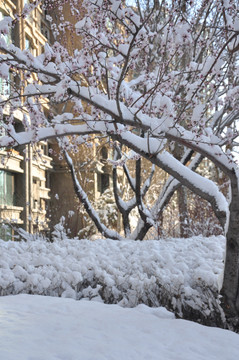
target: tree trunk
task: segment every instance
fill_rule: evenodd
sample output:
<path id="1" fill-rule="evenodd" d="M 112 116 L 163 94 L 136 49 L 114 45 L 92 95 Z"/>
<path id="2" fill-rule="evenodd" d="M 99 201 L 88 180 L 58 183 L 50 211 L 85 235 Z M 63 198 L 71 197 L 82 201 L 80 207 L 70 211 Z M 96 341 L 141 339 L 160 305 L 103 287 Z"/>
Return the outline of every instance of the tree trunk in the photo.
<path id="1" fill-rule="evenodd" d="M 186 238 L 189 236 L 188 231 L 189 220 L 188 218 L 187 199 L 186 187 L 182 186 L 177 190 L 177 199 L 179 215 L 180 229 L 180 237 L 182 238 Z"/>
<path id="2" fill-rule="evenodd" d="M 188 236 L 188 226 L 189 222 L 188 215 L 187 196 L 186 189 L 184 186 L 180 186 L 177 190 L 177 202 L 179 214 L 179 223 L 180 237 L 183 238 L 187 238 Z M 183 147 L 181 145 L 176 143 L 173 152 L 174 155 L 177 160 L 181 161 L 184 151 Z"/>
<path id="3" fill-rule="evenodd" d="M 223 299 L 223 307 L 228 321 L 239 331 L 239 191 L 238 186 L 237 179 L 231 181 L 231 194 L 230 215 L 228 229 L 226 236 L 226 252 L 224 274 L 223 286 L 221 292 Z"/>

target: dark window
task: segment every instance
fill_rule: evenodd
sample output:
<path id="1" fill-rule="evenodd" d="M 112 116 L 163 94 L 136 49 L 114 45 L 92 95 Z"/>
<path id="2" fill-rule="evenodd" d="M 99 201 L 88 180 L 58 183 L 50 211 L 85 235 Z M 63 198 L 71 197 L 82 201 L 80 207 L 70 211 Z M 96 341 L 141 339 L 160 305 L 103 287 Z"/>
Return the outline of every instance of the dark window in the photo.
<path id="1" fill-rule="evenodd" d="M 101 159 L 106 160 L 108 159 L 108 151 L 106 147 L 103 147 L 101 150 L 100 155 Z"/>
<path id="2" fill-rule="evenodd" d="M 41 32 L 45 37 L 45 38 L 49 40 L 50 38 L 50 32 L 48 28 L 46 27 L 44 23 L 41 23 Z"/>
<path id="3" fill-rule="evenodd" d="M 13 238 L 13 231 L 11 227 L 12 226 L 10 226 L 6 224 L 1 223 L 0 226 L 0 239 L 6 241 L 12 240 Z"/>
<path id="4" fill-rule="evenodd" d="M 14 127 L 16 132 L 18 133 L 24 131 L 24 126 L 21 121 L 16 120 L 15 123 Z"/>
<path id="5" fill-rule="evenodd" d="M 14 174 L 10 172 L 4 171 L 0 171 L 0 204 L 5 205 L 14 205 Z"/>
<path id="6" fill-rule="evenodd" d="M 109 188 L 109 174 L 102 173 L 104 174 L 98 174 L 97 177 L 97 181 L 98 185 L 97 183 L 98 192 L 102 193 L 101 194 L 105 193 L 103 192 Z"/>

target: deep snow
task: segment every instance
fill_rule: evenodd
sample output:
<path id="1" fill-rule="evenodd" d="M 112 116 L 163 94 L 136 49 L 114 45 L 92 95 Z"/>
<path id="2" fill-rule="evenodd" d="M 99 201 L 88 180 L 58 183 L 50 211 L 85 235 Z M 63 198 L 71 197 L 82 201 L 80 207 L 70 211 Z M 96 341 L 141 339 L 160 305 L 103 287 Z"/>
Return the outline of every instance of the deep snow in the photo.
<path id="1" fill-rule="evenodd" d="M 163 308 L 150 308 L 144 305 L 140 305 L 134 308 L 123 308 L 117 305 L 108 305 L 94 301 L 68 299 L 30 295 L 0 296 L 0 360 L 144 360 L 234 360 L 238 358 L 239 350 L 239 335 L 229 331 L 216 328 L 210 328 L 189 321 L 174 319 L 174 315 Z"/>

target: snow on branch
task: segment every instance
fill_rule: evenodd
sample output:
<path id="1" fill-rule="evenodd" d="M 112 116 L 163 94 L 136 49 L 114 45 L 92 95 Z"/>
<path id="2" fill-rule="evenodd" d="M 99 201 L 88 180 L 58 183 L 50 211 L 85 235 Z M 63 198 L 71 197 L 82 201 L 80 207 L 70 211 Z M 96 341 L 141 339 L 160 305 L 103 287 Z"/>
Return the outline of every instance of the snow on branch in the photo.
<path id="1" fill-rule="evenodd" d="M 97 228 L 102 234 L 104 236 L 114 240 L 120 240 L 124 239 L 120 234 L 113 230 L 108 229 L 101 221 L 97 213 L 93 208 L 90 202 L 86 193 L 81 186 L 77 178 L 76 174 L 72 160 L 70 156 L 66 150 L 64 150 L 64 153 L 65 159 L 70 169 L 74 187 L 75 189 L 76 194 L 81 202 L 82 202 L 85 208 L 85 209 L 92 220 L 95 224 Z"/>

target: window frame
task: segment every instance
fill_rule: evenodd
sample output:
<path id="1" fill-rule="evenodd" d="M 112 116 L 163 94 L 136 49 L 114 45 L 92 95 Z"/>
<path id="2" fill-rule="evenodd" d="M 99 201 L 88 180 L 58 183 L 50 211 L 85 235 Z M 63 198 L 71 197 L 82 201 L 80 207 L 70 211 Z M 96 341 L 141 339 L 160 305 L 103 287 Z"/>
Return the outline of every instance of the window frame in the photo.
<path id="1" fill-rule="evenodd" d="M 14 206 L 15 202 L 15 174 L 12 172 L 0 169 L 0 205 L 13 206 Z"/>

